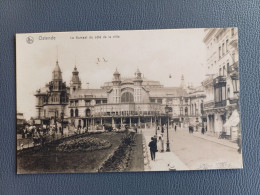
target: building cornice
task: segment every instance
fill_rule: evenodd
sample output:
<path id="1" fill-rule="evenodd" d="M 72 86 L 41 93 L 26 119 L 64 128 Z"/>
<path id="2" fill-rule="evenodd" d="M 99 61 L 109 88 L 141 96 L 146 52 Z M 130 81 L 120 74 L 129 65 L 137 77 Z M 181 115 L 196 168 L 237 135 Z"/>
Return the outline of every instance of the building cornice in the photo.
<path id="1" fill-rule="evenodd" d="M 214 33 L 216 30 L 214 27 L 213 29 L 209 29 L 209 30 L 203 40 L 203 41 L 205 44 Z"/>

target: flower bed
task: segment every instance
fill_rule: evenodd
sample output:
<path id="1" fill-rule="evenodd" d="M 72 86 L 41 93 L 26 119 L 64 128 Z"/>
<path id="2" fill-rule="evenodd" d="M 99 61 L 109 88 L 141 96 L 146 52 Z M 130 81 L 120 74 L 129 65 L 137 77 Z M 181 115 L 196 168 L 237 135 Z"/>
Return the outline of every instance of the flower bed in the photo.
<path id="1" fill-rule="evenodd" d="M 108 141 L 103 139 L 91 137 L 85 137 L 81 138 L 70 140 L 65 141 L 59 144 L 56 150 L 62 152 L 67 152 L 84 151 L 92 151 L 106 149 L 111 147 L 111 143 Z"/>
<path id="2" fill-rule="evenodd" d="M 118 148 L 117 148 L 112 156 L 105 162 L 103 164 L 98 170 L 98 172 L 121 172 L 125 170 L 129 165 L 130 155 L 132 148 L 131 149 L 131 144 L 134 142 L 132 134 L 128 134 L 122 138 L 122 141 Z"/>

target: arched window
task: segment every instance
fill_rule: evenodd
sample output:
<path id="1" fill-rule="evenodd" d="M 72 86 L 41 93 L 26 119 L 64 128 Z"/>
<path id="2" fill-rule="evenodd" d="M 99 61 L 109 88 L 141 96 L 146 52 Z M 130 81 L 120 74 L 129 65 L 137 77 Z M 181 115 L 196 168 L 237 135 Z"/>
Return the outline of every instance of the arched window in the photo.
<path id="1" fill-rule="evenodd" d="M 75 117 L 78 117 L 78 109 L 76 109 L 75 112 Z"/>
<path id="2" fill-rule="evenodd" d="M 185 114 L 187 117 L 188 113 L 188 109 L 189 108 L 185 107 Z"/>
<path id="3" fill-rule="evenodd" d="M 191 112 L 192 116 L 194 114 L 193 105 L 192 103 L 191 110 L 192 114 Z"/>
<path id="4" fill-rule="evenodd" d="M 87 118 L 89 115 L 90 117 L 90 109 L 86 109 L 85 113 Z"/>
<path id="5" fill-rule="evenodd" d="M 70 116 L 73 117 L 74 115 L 74 110 L 72 108 L 70 111 Z"/>
<path id="6" fill-rule="evenodd" d="M 126 92 L 122 94 L 121 98 L 121 102 L 124 103 L 134 102 L 134 98 L 133 94 L 129 92 Z"/>
<path id="7" fill-rule="evenodd" d="M 197 115 L 197 105 L 196 107 L 197 104 L 194 105 L 195 109 L 195 115 Z"/>

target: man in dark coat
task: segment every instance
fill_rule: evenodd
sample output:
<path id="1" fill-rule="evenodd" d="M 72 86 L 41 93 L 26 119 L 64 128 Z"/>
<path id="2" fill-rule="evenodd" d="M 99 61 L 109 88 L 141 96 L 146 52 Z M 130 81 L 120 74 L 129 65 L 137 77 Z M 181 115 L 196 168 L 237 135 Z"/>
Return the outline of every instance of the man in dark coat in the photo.
<path id="1" fill-rule="evenodd" d="M 205 128 L 203 126 L 201 131 L 203 135 L 205 132 Z"/>
<path id="2" fill-rule="evenodd" d="M 157 143 L 156 143 L 154 138 L 152 137 L 151 136 L 151 141 L 150 141 L 148 146 L 150 147 L 151 159 L 154 160 L 155 160 L 155 153 L 157 150 Z"/>

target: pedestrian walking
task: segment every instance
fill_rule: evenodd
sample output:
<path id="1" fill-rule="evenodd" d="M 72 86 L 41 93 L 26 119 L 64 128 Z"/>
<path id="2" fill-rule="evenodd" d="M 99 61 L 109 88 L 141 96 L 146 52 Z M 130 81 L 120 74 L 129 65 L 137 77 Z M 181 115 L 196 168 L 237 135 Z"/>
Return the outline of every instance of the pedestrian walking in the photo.
<path id="1" fill-rule="evenodd" d="M 157 148 L 159 152 L 164 152 L 164 143 L 162 135 L 159 135 L 158 141 Z"/>
<path id="2" fill-rule="evenodd" d="M 135 129 L 136 134 L 138 131 L 136 123 L 135 125 L 134 129 L 135 127 Z"/>
<path id="3" fill-rule="evenodd" d="M 22 138 L 25 138 L 26 130 L 27 129 L 23 129 L 22 132 Z"/>
<path id="4" fill-rule="evenodd" d="M 154 138 L 152 136 L 151 138 L 151 142 L 150 140 L 148 147 L 149 145 L 150 149 L 151 159 L 155 161 L 155 154 L 157 151 L 157 145 Z"/>
<path id="5" fill-rule="evenodd" d="M 201 132 L 203 135 L 205 132 L 205 128 L 203 126 Z"/>
<path id="6" fill-rule="evenodd" d="M 175 128 L 175 133 L 177 129 L 177 125 L 175 125 L 174 130 Z"/>

